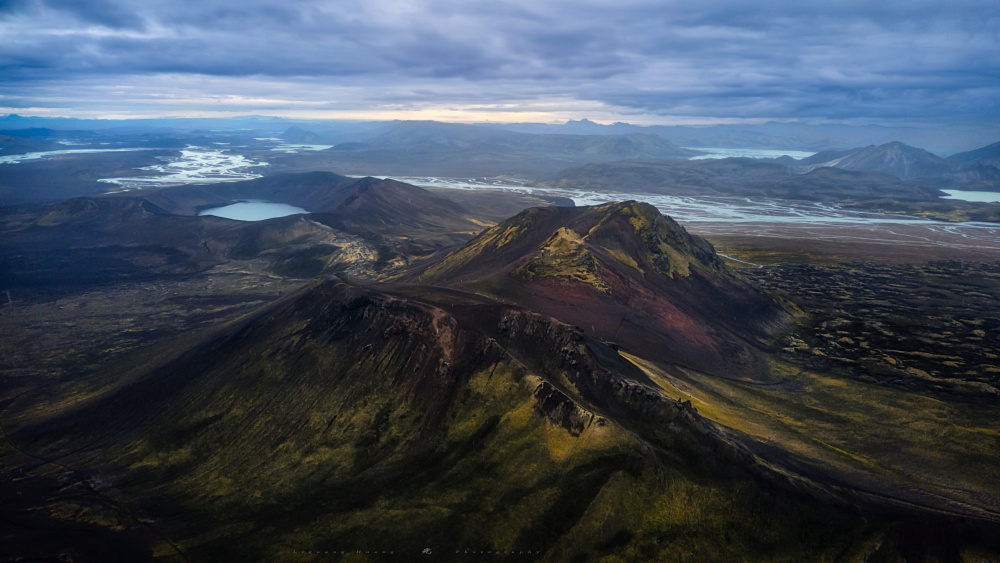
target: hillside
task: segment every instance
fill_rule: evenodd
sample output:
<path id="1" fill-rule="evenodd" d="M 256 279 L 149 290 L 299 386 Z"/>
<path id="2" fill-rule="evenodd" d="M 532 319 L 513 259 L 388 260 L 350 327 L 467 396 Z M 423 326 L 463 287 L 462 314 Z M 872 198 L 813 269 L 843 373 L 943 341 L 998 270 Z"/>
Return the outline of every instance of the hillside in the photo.
<path id="1" fill-rule="evenodd" d="M 347 188 L 359 180 L 330 172 L 308 172 L 297 174 L 278 174 L 247 181 L 188 185 L 145 191 L 141 194 L 143 198 L 172 213 L 180 215 L 195 215 L 202 209 L 226 205 L 240 200 L 255 199 L 284 203 L 305 209 L 311 212 L 321 212 L 336 206 L 344 197 Z"/>
<path id="2" fill-rule="evenodd" d="M 0 553 L 70 553 L 81 560 L 310 560 L 320 551 L 372 561 L 431 552 L 438 561 L 468 561 L 470 551 L 505 560 L 669 560 L 680 551 L 697 561 L 859 560 L 873 552 L 890 559 L 932 553 L 945 560 L 992 550 L 997 511 L 990 455 L 977 455 L 997 423 L 986 404 L 951 402 L 797 367 L 771 347 L 792 327 L 787 309 L 725 268 L 711 246 L 647 205 L 626 202 L 587 208 L 532 208 L 487 230 L 452 252 L 427 259 L 399 282 L 384 284 L 321 278 L 248 314 L 218 313 L 227 321 L 178 330 L 70 373 L 16 379 L 0 394 L 3 434 L 0 494 L 20 500 L 4 507 L 4 519 L 45 540 L 25 551 L 24 536 L 0 525 Z M 56 207 L 33 229 L 99 223 L 84 199 L 79 210 Z M 100 198 L 98 205 L 122 205 L 120 226 L 163 215 L 143 200 Z M 255 223 L 254 240 L 269 240 L 312 215 Z M 201 315 L 222 297 L 185 296 Z M 155 313 L 124 329 L 127 335 L 159 318 Z M 378 191 L 383 182 L 369 179 L 355 195 Z M 261 287 L 253 287 L 238 299 L 262 300 Z M 226 283 L 232 269 L 197 283 Z M 113 308 L 130 302 L 117 296 Z"/>
<path id="3" fill-rule="evenodd" d="M 9 288 L 29 287 L 35 284 L 73 285 L 197 274 L 233 260 L 252 261 L 265 269 L 287 276 L 307 278 L 324 273 L 344 272 L 371 277 L 388 270 L 401 268 L 412 259 L 467 240 L 484 226 L 459 204 L 415 186 L 387 180 L 349 178 L 330 173 L 275 176 L 243 182 L 178 187 L 109 196 L 79 198 L 44 207 L 29 209 L 15 216 L 3 230 L 7 264 L 0 278 Z M 255 222 L 245 222 L 195 214 L 199 209 L 230 204 L 241 199 L 264 199 L 314 209 L 319 212 Z"/>
<path id="4" fill-rule="evenodd" d="M 143 256 L 138 246 L 197 245 L 214 261 L 188 273 L 142 265 L 140 281 L 105 276 L 27 301 L 15 286 L 16 307 L 3 309 L 9 362 L 0 387 L 0 498 L 16 500 L 0 506 L 0 556 L 99 561 L 184 560 L 312 560 L 320 550 L 372 562 L 430 552 L 442 561 L 465 561 L 481 552 L 501 560 L 671 560 L 678 551 L 697 561 L 861 560 L 872 552 L 889 561 L 929 553 L 944 561 L 998 550 L 994 451 L 996 383 L 961 374 L 948 355 L 914 364 L 910 354 L 886 339 L 909 292 L 886 288 L 878 324 L 833 321 L 877 306 L 863 301 L 837 302 L 813 320 L 755 288 L 723 264 L 711 246 L 647 205 L 630 202 L 583 208 L 531 208 L 502 222 L 451 251 L 380 271 L 367 238 L 332 229 L 316 217 L 357 216 L 360 225 L 375 223 L 379 212 L 403 212 L 400 183 L 364 178 L 330 214 L 306 214 L 247 224 L 212 217 L 176 216 L 140 197 L 91 198 L 51 206 L 3 239 L 10 249 L 30 248 L 29 234 L 54 244 L 76 235 L 80 248 L 50 254 L 68 278 L 82 270 L 65 256 L 84 256 L 85 245 L 115 245 L 123 259 Z M 934 300 L 976 299 L 975 309 L 990 306 L 989 272 L 955 286 L 935 286 Z M 971 338 L 988 339 L 993 324 L 971 324 L 964 332 L 942 317 L 949 336 L 940 349 Z M 327 278 L 307 262 L 339 250 L 341 278 Z M 895 366 L 874 379 L 837 368 L 876 360 Z M 809 295 L 825 294 L 825 279 L 862 275 L 845 271 L 819 278 L 809 269 Z M 53 277 L 29 258 L 21 273 Z M 392 284 L 354 278 L 383 277 L 394 271 Z M 318 277 L 304 285 L 285 276 Z M 886 349 L 872 360 L 868 344 Z M 908 366 L 935 367 L 922 376 Z M 882 287 L 884 272 L 867 283 Z M 771 285 L 790 281 L 757 276 Z"/>
<path id="5" fill-rule="evenodd" d="M 969 165 L 979 163 L 996 167 L 1000 167 L 1000 141 L 981 148 L 969 151 L 959 153 L 949 156 L 947 160 L 964 165 Z"/>
<path id="6" fill-rule="evenodd" d="M 554 560 L 591 559 L 636 548 L 657 559 L 682 547 L 704 559 L 748 554 L 756 559 L 860 548 L 848 539 L 859 527 L 846 510 L 832 507 L 820 520 L 814 502 L 756 482 L 748 472 L 731 463 L 740 457 L 692 409 L 649 388 L 646 376 L 602 343 L 561 322 L 481 298 L 423 293 L 419 301 L 333 282 L 318 283 L 208 337 L 157 365 L 127 373 L 69 404 L 57 400 L 41 411 L 23 399 L 6 419 L 13 441 L 43 457 L 58 456 L 65 465 L 88 464 L 87 474 L 120 509 L 98 508 L 86 494 L 76 500 L 79 512 L 105 518 L 128 530 L 147 518 L 172 543 L 157 542 L 157 551 L 172 558 L 286 560 L 308 550 L 389 550 L 406 554 L 430 548 L 440 561 L 463 560 L 457 549 L 520 551 Z M 686 523 L 693 502 L 704 512 L 696 531 Z M 59 444 L 65 440 L 87 445 L 67 454 Z M 227 530 L 222 539 L 204 539 L 205 530 Z M 809 542 L 796 545 L 798 534 L 807 534 Z"/>
<path id="7" fill-rule="evenodd" d="M 323 221 L 339 229 L 355 233 L 367 233 L 416 239 L 429 237 L 432 233 L 447 237 L 449 242 L 441 243 L 441 247 L 462 242 L 482 228 L 482 223 L 470 220 L 468 210 L 451 200 L 418 187 L 389 179 L 383 180 L 368 177 L 357 181 L 333 197 L 327 198 L 322 207 Z"/>
<path id="8" fill-rule="evenodd" d="M 915 148 L 899 142 L 892 142 L 887 144 L 834 152 L 821 152 L 800 161 L 798 167 L 801 171 L 810 171 L 820 167 L 831 167 L 854 171 L 874 171 L 892 175 L 904 180 L 908 179 L 943 176 L 952 170 L 953 166 L 946 160 L 922 149 Z"/>
<path id="9" fill-rule="evenodd" d="M 780 306 L 730 273 L 707 241 L 693 236 L 647 203 L 626 202 L 579 208 L 537 208 L 524 211 L 488 230 L 408 279 L 473 291 L 518 304 L 581 327 L 603 340 L 621 343 L 623 348 L 642 356 L 734 378 L 767 378 L 759 350 L 787 317 Z"/>

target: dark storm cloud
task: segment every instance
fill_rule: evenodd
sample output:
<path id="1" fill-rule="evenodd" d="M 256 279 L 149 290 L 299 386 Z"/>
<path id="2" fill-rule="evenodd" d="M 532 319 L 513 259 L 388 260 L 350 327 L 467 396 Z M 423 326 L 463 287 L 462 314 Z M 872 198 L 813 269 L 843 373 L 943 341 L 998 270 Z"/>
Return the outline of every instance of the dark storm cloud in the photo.
<path id="1" fill-rule="evenodd" d="M 50 98 L 61 85 L 105 80 L 125 84 L 164 74 L 230 78 L 234 87 L 257 87 L 269 80 L 289 85 L 272 89 L 285 94 L 297 85 L 344 86 L 368 92 L 364 99 L 340 99 L 343 108 L 374 100 L 407 100 L 407 94 L 424 89 L 439 92 L 443 103 L 514 104 L 556 98 L 619 107 L 630 113 L 714 117 L 775 117 L 831 119 L 925 116 L 996 120 L 1000 90 L 1000 4 L 992 0 L 955 3 L 918 0 L 877 2 L 666 2 L 660 1 L 562 2 L 389 1 L 280 3 L 268 0 L 173 2 L 140 0 L 18 0 L 0 5 L 0 68 L 2 100 L 27 100 L 48 85 Z M 101 93 L 80 91 L 81 105 Z M 426 96 L 412 94 L 412 102 L 428 103 Z M 241 95 L 252 97 L 265 94 L 246 90 Z"/>
<path id="2" fill-rule="evenodd" d="M 78 22 L 85 24 L 93 24 L 115 29 L 141 29 L 145 26 L 143 19 L 136 13 L 129 8 L 107 0 L 10 0 L 0 4 L 0 14 L 7 13 L 22 13 L 37 14 L 43 11 L 64 12 Z"/>
<path id="3" fill-rule="evenodd" d="M 98 0 L 45 0 L 44 4 L 50 9 L 68 12 L 81 22 L 103 26 L 113 29 L 129 29 L 142 30 L 145 24 L 143 19 L 129 9 L 110 1 Z"/>

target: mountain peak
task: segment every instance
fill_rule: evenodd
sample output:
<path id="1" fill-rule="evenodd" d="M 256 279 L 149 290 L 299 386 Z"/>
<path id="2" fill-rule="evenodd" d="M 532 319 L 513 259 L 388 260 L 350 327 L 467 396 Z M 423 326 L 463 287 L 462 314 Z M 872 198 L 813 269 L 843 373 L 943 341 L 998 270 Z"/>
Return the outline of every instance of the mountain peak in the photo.
<path id="1" fill-rule="evenodd" d="M 642 275 L 654 272 L 670 277 L 690 275 L 692 265 L 707 271 L 725 271 L 725 267 L 707 241 L 690 235 L 681 226 L 648 203 L 626 201 L 579 208 L 530 208 L 485 231 L 429 269 L 426 274 L 443 279 L 468 279 L 473 272 L 495 272 L 497 267 L 524 279 L 551 278 L 581 281 L 606 292 L 609 288 L 599 272 L 624 266 Z M 491 267 L 481 267 L 483 261 L 490 262 Z"/>
<path id="2" fill-rule="evenodd" d="M 575 280 L 592 286 L 601 291 L 609 291 L 609 287 L 600 276 L 597 258 L 587 249 L 585 240 L 575 231 L 565 227 L 559 227 L 542 245 L 529 261 L 515 271 L 515 275 L 527 279 L 537 276 Z"/>
<path id="3" fill-rule="evenodd" d="M 820 167 L 830 167 L 853 171 L 875 171 L 893 175 L 901 179 L 938 176 L 951 172 L 952 165 L 946 160 L 923 149 L 917 148 L 898 141 L 894 141 L 877 146 L 871 145 L 846 151 L 832 151 L 819 153 L 801 161 L 802 168 L 807 172 Z"/>
<path id="4" fill-rule="evenodd" d="M 280 136 L 284 140 L 295 143 L 317 143 L 322 141 L 322 137 L 316 133 L 302 128 L 298 126 L 291 126 L 284 131 Z"/>
<path id="5" fill-rule="evenodd" d="M 628 201 L 603 205 L 596 208 L 605 213 L 605 218 L 588 233 L 588 237 L 612 258 L 619 262 L 642 271 L 650 267 L 671 278 L 676 274 L 684 276 L 690 275 L 692 264 L 706 271 L 722 272 L 726 270 L 711 245 L 699 237 L 692 236 L 671 218 L 661 214 L 657 208 L 645 202 Z M 640 247 L 629 243 L 641 243 Z"/>
<path id="6" fill-rule="evenodd" d="M 739 369 L 748 374 L 766 371 L 745 343 L 765 339 L 786 318 L 782 308 L 768 297 L 740 280 L 723 264 L 710 243 L 685 231 L 681 226 L 649 204 L 626 200 L 592 207 L 531 208 L 483 232 L 458 249 L 430 264 L 411 280 L 478 293 L 528 308 L 586 329 L 605 341 L 628 342 L 630 349 L 673 363 L 708 372 Z"/>

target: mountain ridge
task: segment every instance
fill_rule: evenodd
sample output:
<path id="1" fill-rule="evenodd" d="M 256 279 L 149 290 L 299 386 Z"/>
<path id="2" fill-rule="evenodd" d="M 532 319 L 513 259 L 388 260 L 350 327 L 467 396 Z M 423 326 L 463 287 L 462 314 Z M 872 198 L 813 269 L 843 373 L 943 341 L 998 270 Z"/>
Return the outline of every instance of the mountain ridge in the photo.
<path id="1" fill-rule="evenodd" d="M 1000 141 L 980 148 L 964 152 L 954 154 L 948 157 L 948 160 L 954 162 L 965 165 L 969 165 L 979 163 L 1000 167 Z"/>
<path id="2" fill-rule="evenodd" d="M 168 517 L 159 525 L 193 555 L 209 558 L 232 557 L 250 548 L 282 559 L 293 548 L 272 539 L 321 526 L 326 540 L 355 549 L 392 530 L 395 550 L 409 550 L 474 541 L 477 535 L 514 531 L 493 548 L 511 550 L 556 540 L 563 553 L 598 551 L 625 523 L 587 540 L 570 533 L 575 523 L 594 521 L 586 506 L 622 503 L 616 481 L 644 483 L 653 478 L 639 469 L 656 456 L 699 458 L 709 466 L 743 455 L 718 438 L 693 409 L 642 384 L 646 376 L 603 344 L 571 326 L 528 311 L 473 296 L 439 303 L 430 293 L 408 298 L 406 286 L 389 292 L 329 280 L 317 282 L 211 334 L 169 359 L 42 417 L 23 410 L 7 418 L 16 440 L 42 455 L 55 455 L 66 435 L 88 445 L 65 461 L 98 457 L 92 479 L 115 484 L 116 498 L 142 512 Z M 192 541 L 209 522 L 225 522 L 240 529 L 266 514 L 278 514 L 288 525 L 262 539 L 253 531 L 235 532 L 224 547 Z M 449 500 L 465 491 L 475 493 L 469 501 L 437 500 L 462 512 L 461 518 L 422 514 L 422 507 L 396 495 L 411 487 L 417 495 L 444 495 Z M 530 516 L 503 516 L 490 506 L 538 495 L 543 510 Z M 482 480 L 475 473 L 486 464 L 519 468 L 520 479 Z M 722 487 L 736 486 L 750 477 L 746 469 L 711 469 Z M 156 485 L 161 494 L 156 500 L 124 492 L 136 478 Z M 371 509 L 387 502 L 411 522 L 406 524 Z M 638 425 L 651 430 L 644 441 L 631 434 Z M 544 495 L 554 484 L 567 491 L 552 498 Z M 626 427 L 616 422 L 621 416 L 634 420 Z M 170 516 L 185 513 L 197 516 L 179 519 Z"/>
<path id="3" fill-rule="evenodd" d="M 468 211 L 457 203 L 409 184 L 372 178 L 358 179 L 323 172 L 268 177 L 242 182 L 164 188 L 154 191 L 76 198 L 25 212 L 24 224 L 5 234 L 6 244 L 19 250 L 9 256 L 10 264 L 0 277 L 16 287 L 26 284 L 74 284 L 167 275 L 192 275 L 231 261 L 257 261 L 263 268 L 292 277 L 307 277 L 343 271 L 370 276 L 404 267 L 410 260 L 462 242 L 483 228 L 483 223 L 470 219 Z M 248 222 L 198 215 L 198 210 L 225 205 L 247 198 L 268 200 L 315 208 L 319 212 Z M 76 272 L 67 267 L 64 255 L 67 239 L 74 250 L 87 257 Z"/>
<path id="4" fill-rule="evenodd" d="M 871 145 L 846 151 L 822 152 L 799 161 L 797 168 L 803 171 L 808 172 L 820 167 L 831 167 L 854 171 L 875 171 L 889 174 L 904 180 L 925 177 L 942 176 L 952 171 L 953 167 L 948 161 L 925 150 L 916 148 L 897 141 L 877 146 Z"/>
<path id="5" fill-rule="evenodd" d="M 483 232 L 458 249 L 407 275 L 406 281 L 447 286 L 482 293 L 529 308 L 582 327 L 608 341 L 622 342 L 628 349 L 668 362 L 716 374 L 734 370 L 740 377 L 768 377 L 759 355 L 770 335 L 788 319 L 781 306 L 732 275 L 707 241 L 693 236 L 649 204 L 623 202 L 583 208 L 534 208 L 523 212 Z"/>
<path id="6" fill-rule="evenodd" d="M 647 133 L 632 133 L 616 136 L 594 135 L 530 134 L 483 126 L 422 121 L 402 121 L 387 131 L 364 141 L 340 144 L 326 150 L 306 154 L 284 155 L 268 159 L 277 170 L 300 171 L 304 169 L 337 169 L 353 174 L 459 176 L 493 176 L 507 174 L 542 176 L 553 174 L 564 168 L 589 162 L 638 158 L 662 158 L 685 159 L 702 153 L 680 148 L 659 136 Z"/>

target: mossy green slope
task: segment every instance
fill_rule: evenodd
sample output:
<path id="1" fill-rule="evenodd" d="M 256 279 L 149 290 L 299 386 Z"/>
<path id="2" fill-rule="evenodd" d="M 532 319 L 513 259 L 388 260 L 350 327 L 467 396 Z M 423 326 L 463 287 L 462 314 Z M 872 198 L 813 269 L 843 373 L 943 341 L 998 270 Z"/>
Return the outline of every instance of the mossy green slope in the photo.
<path id="1" fill-rule="evenodd" d="M 611 358 L 611 351 L 568 325 L 476 298 L 439 305 L 328 281 L 286 299 L 225 330 L 166 365 L 50 418 L 13 417 L 13 440 L 26 449 L 90 470 L 122 505 L 147 516 L 191 560 L 317 560 L 315 552 L 351 551 L 359 560 L 385 560 L 384 550 L 412 559 L 429 547 L 439 560 L 469 561 L 466 551 L 492 551 L 491 559 L 526 560 L 746 560 L 750 561 L 829 560 L 874 541 L 864 522 L 844 508 L 827 507 L 756 478 L 702 427 L 694 412 L 651 391 Z M 166 559 L 178 557 L 175 551 L 159 550 Z"/>

